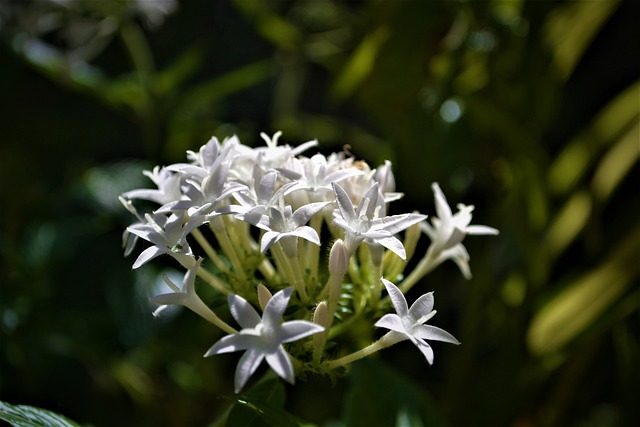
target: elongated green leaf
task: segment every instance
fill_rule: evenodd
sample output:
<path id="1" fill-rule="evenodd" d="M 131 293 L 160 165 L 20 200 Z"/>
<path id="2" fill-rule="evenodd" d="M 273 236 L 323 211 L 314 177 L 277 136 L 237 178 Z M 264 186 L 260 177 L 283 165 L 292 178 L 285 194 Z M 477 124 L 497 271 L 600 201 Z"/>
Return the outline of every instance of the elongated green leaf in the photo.
<path id="1" fill-rule="evenodd" d="M 555 66 L 563 78 L 568 78 L 583 55 L 599 31 L 604 25 L 620 3 L 618 0 L 609 0 L 607 1 L 582 1 L 566 3 L 554 10 L 546 26 L 546 35 L 555 55 Z"/>
<path id="2" fill-rule="evenodd" d="M 627 130 L 638 118 L 638 92 L 640 88 L 640 82 L 636 82 L 627 88 L 601 110 L 591 123 L 570 142 L 565 147 L 556 158 L 550 168 L 548 177 L 549 187 L 552 192 L 559 195 L 568 193 L 582 180 L 589 170 L 590 166 L 601 156 L 603 148 L 613 144 L 623 137 Z"/>
<path id="3" fill-rule="evenodd" d="M 12 405 L 0 400 L 0 419 L 5 421 L 16 427 L 79 427 L 79 424 L 73 422 L 63 416 L 47 410 L 26 405 Z"/>
<path id="4" fill-rule="evenodd" d="M 637 255 L 640 251 L 640 228 L 636 227 L 604 263 L 577 279 L 548 302 L 533 318 L 528 333 L 528 344 L 530 349 L 534 354 L 543 355 L 551 353 L 560 349 L 575 338 L 598 320 L 603 313 L 621 296 L 638 273 Z"/>
<path id="5" fill-rule="evenodd" d="M 286 399 L 284 386 L 279 379 L 269 379 L 258 384 L 244 395 L 226 397 L 236 402 L 230 411 L 226 422 L 226 426 L 231 427 L 235 426 L 258 427 L 268 426 L 277 427 L 297 427 L 301 425 L 301 421 L 283 409 L 284 404 Z"/>
<path id="6" fill-rule="evenodd" d="M 380 27 L 366 37 L 354 53 L 337 79 L 331 90 L 331 97 L 336 100 L 340 101 L 345 99 L 355 91 L 363 82 L 370 73 L 372 69 L 380 48 L 387 39 L 389 35 L 389 30 L 385 27 Z"/>
<path id="7" fill-rule="evenodd" d="M 353 427 L 387 426 L 400 425 L 398 421 L 408 421 L 410 426 L 424 426 L 436 427 L 446 425 L 436 405 L 432 403 L 423 391 L 400 373 L 374 359 L 365 359 L 354 364 L 353 369 L 350 375 L 351 385 L 345 403 L 345 407 L 342 421 L 348 426 Z"/>

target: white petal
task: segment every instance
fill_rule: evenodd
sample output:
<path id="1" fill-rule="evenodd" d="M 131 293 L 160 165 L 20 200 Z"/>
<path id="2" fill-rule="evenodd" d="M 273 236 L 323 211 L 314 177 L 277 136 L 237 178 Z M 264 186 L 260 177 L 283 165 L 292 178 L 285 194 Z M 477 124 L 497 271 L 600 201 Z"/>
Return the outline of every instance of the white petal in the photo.
<path id="1" fill-rule="evenodd" d="M 350 198 L 344 189 L 339 185 L 333 182 L 332 185 L 338 208 L 343 218 L 349 223 L 356 220 L 356 217 L 354 208 Z"/>
<path id="2" fill-rule="evenodd" d="M 426 215 L 418 214 L 404 214 L 398 215 L 388 216 L 375 221 L 375 226 L 380 225 L 380 227 L 391 234 L 395 234 L 413 225 L 422 221 L 428 217 Z"/>
<path id="3" fill-rule="evenodd" d="M 311 218 L 314 215 L 327 205 L 330 202 L 317 202 L 313 203 L 310 203 L 299 208 L 293 213 L 292 218 L 296 225 L 301 226 L 307 223 Z"/>
<path id="4" fill-rule="evenodd" d="M 444 223 L 448 223 L 452 217 L 452 213 L 450 208 L 445 197 L 438 184 L 439 183 L 433 183 L 432 186 L 435 198 L 436 210 L 438 218 Z"/>
<path id="5" fill-rule="evenodd" d="M 282 343 L 286 343 L 298 340 L 307 336 L 325 331 L 323 327 L 313 322 L 301 320 L 286 321 L 281 325 L 278 336 L 279 341 Z"/>
<path id="6" fill-rule="evenodd" d="M 496 229 L 488 226 L 480 225 L 469 225 L 471 226 L 467 226 L 465 230 L 467 234 L 478 235 L 498 235 L 500 231 Z"/>
<path id="7" fill-rule="evenodd" d="M 467 206 L 463 204 L 458 204 L 459 211 L 455 214 L 454 214 L 452 218 L 452 222 L 455 226 L 459 228 L 464 229 L 470 224 L 472 217 L 472 212 L 475 206 Z"/>
<path id="8" fill-rule="evenodd" d="M 266 354 L 266 359 L 269 365 L 274 371 L 279 376 L 287 381 L 292 384 L 295 382 L 294 369 L 291 361 L 288 355 L 282 346 L 278 346 L 275 352 L 270 353 Z"/>
<path id="9" fill-rule="evenodd" d="M 260 200 L 269 200 L 273 195 L 276 182 L 277 174 L 274 170 L 264 175 L 258 186 L 257 191 L 257 195 Z"/>
<path id="10" fill-rule="evenodd" d="M 155 246 L 152 246 L 143 251 L 138 257 L 131 268 L 136 269 L 152 259 L 166 252 L 166 250 L 163 250 Z"/>
<path id="11" fill-rule="evenodd" d="M 374 216 L 375 209 L 377 205 L 379 188 L 377 181 L 367 192 L 363 197 L 357 209 L 358 216 L 365 214 L 367 218 L 372 219 Z M 366 208 L 366 213 L 361 211 Z"/>
<path id="12" fill-rule="evenodd" d="M 195 281 L 197 274 L 198 269 L 200 266 L 203 258 L 199 258 L 194 265 L 190 268 L 188 270 L 184 277 L 183 282 L 182 291 L 188 294 L 195 294 Z"/>
<path id="13" fill-rule="evenodd" d="M 457 264 L 463 275 L 467 279 L 471 279 L 472 276 L 468 262 L 470 258 L 468 253 L 465 248 L 462 244 L 458 244 L 451 248 L 447 249 L 442 252 L 438 258 L 443 261 L 446 259 L 451 259 Z"/>
<path id="14" fill-rule="evenodd" d="M 415 339 L 414 343 L 418 349 L 422 352 L 426 359 L 429 364 L 433 364 L 434 358 L 434 354 L 432 349 L 430 345 L 426 342 L 420 339 Z"/>
<path id="15" fill-rule="evenodd" d="M 310 148 L 318 145 L 318 140 L 314 139 L 306 142 L 296 147 L 292 148 L 291 153 L 295 156 L 305 151 Z"/>
<path id="16" fill-rule="evenodd" d="M 421 318 L 429 314 L 433 311 L 434 301 L 433 292 L 430 292 L 423 295 L 416 300 L 412 305 L 409 310 L 409 316 L 416 321 Z"/>
<path id="17" fill-rule="evenodd" d="M 395 309 L 398 315 L 402 318 L 408 314 L 408 306 L 405 297 L 397 286 L 391 282 L 381 277 L 381 281 L 382 281 L 387 291 Z"/>
<path id="18" fill-rule="evenodd" d="M 319 246 L 321 243 L 318 235 L 316 231 L 312 228 L 308 226 L 303 226 L 289 233 L 285 233 L 288 235 L 302 238 Z"/>
<path id="19" fill-rule="evenodd" d="M 242 356 L 238 363 L 235 374 L 235 392 L 239 393 L 250 377 L 255 371 L 264 358 L 264 353 L 261 351 L 250 347 Z"/>
<path id="20" fill-rule="evenodd" d="M 267 231 L 262 237 L 260 242 L 261 246 L 261 252 L 263 253 L 267 251 L 270 247 L 280 239 L 283 235 L 282 233 L 275 231 Z"/>
<path id="21" fill-rule="evenodd" d="M 460 342 L 452 335 L 446 331 L 440 328 L 430 325 L 420 325 L 414 328 L 414 336 L 422 339 L 439 341 L 446 342 L 458 345 Z"/>
<path id="22" fill-rule="evenodd" d="M 256 337 L 254 336 L 238 334 L 234 334 L 225 336 L 219 340 L 205 353 L 204 357 L 207 357 L 219 354 L 245 350 L 252 347 L 256 341 Z"/>
<path id="23" fill-rule="evenodd" d="M 383 328 L 398 332 L 403 335 L 408 336 L 407 332 L 403 324 L 401 319 L 398 315 L 394 314 L 386 314 L 376 322 L 374 326 Z"/>
<path id="24" fill-rule="evenodd" d="M 293 291 L 293 287 L 291 287 L 278 291 L 268 302 L 264 311 L 262 320 L 263 324 L 274 329 L 280 325 L 281 319 L 291 296 Z"/>
<path id="25" fill-rule="evenodd" d="M 376 239 L 375 242 L 380 245 L 381 245 L 390 250 L 400 257 L 401 259 L 406 260 L 406 252 L 404 247 L 401 241 L 395 237 L 387 237 L 385 238 Z"/>
<path id="26" fill-rule="evenodd" d="M 247 300 L 235 294 L 230 294 L 228 297 L 228 303 L 231 313 L 234 318 L 243 329 L 255 328 L 261 321 L 260 316 Z"/>

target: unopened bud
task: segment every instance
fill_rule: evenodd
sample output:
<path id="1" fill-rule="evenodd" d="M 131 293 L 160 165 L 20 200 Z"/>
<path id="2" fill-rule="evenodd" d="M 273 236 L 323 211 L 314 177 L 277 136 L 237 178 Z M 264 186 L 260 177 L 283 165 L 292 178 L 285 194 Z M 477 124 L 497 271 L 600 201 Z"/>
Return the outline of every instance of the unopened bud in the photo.
<path id="1" fill-rule="evenodd" d="M 349 253 L 344 243 L 341 239 L 337 239 L 334 243 L 331 249 L 329 257 L 329 269 L 331 276 L 337 276 L 341 277 L 347 272 L 349 264 Z"/>
<path id="2" fill-rule="evenodd" d="M 257 287 L 257 291 L 258 299 L 261 309 L 264 311 L 267 304 L 270 299 L 271 299 L 272 295 L 270 291 L 263 284 L 259 284 Z"/>
<path id="3" fill-rule="evenodd" d="M 317 324 L 326 328 L 328 315 L 327 305 L 326 301 L 321 301 L 316 307 L 313 318 L 313 322 Z"/>
<path id="4" fill-rule="evenodd" d="M 329 325 L 328 324 L 328 309 L 326 301 L 321 301 L 317 306 L 313 318 L 313 322 L 325 328 L 325 333 L 314 334 L 312 338 L 314 348 L 313 351 L 313 358 L 316 363 L 319 363 L 323 353 L 327 337 Z"/>

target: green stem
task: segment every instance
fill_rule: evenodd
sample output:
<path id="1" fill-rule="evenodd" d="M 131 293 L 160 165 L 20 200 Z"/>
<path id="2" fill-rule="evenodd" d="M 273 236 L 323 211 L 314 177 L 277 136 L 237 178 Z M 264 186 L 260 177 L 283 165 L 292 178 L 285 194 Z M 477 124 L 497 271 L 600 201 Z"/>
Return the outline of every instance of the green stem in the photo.
<path id="1" fill-rule="evenodd" d="M 437 265 L 434 261 L 432 246 L 430 246 L 425 255 L 411 273 L 404 279 L 402 283 L 399 287 L 403 294 L 405 294 L 422 278 L 428 273 L 434 269 Z"/>
<path id="2" fill-rule="evenodd" d="M 325 363 L 323 367 L 327 372 L 337 368 L 351 363 L 375 353 L 380 350 L 400 342 L 403 339 L 392 332 L 389 332 L 382 337 L 377 341 L 368 346 L 348 355 L 332 361 Z"/>
<path id="3" fill-rule="evenodd" d="M 198 243 L 220 271 L 226 275 L 231 276 L 232 274 L 231 272 L 224 263 L 215 250 L 210 244 L 209 242 L 202 234 L 198 229 L 194 229 L 191 233 L 194 237 Z"/>
<path id="4" fill-rule="evenodd" d="M 238 255 L 234 245 L 229 236 L 228 230 L 223 220 L 219 217 L 214 217 L 210 223 L 210 227 L 216 236 L 224 253 L 229 259 L 233 267 L 235 275 L 244 287 L 247 281 L 247 276 L 246 276 L 243 264 Z"/>
<path id="5" fill-rule="evenodd" d="M 224 331 L 230 334 L 234 334 L 239 332 L 221 319 L 207 306 L 198 297 L 187 306 L 197 314 L 218 327 Z"/>
<path id="6" fill-rule="evenodd" d="M 225 283 L 216 277 L 207 270 L 202 267 L 199 267 L 197 273 L 198 276 L 204 280 L 215 289 L 226 295 L 228 295 L 230 292 Z"/>

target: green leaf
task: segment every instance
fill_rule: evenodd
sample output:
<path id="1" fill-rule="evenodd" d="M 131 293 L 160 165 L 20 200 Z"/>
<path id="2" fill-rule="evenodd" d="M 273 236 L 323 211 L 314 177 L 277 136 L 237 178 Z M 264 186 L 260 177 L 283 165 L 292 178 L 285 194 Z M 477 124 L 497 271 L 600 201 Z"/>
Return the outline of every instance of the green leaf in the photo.
<path id="1" fill-rule="evenodd" d="M 229 427 L 239 426 L 254 427 L 299 427 L 302 423 L 301 421 L 283 409 L 286 398 L 284 386 L 280 380 L 276 378 L 264 381 L 258 384 L 244 395 L 230 396 L 226 397 L 236 402 L 230 411 L 225 425 Z"/>
<path id="2" fill-rule="evenodd" d="M 345 399 L 345 407 L 342 420 L 345 425 L 352 427 L 388 426 L 401 425 L 422 426 L 438 427 L 446 425 L 442 415 L 437 407 L 422 390 L 399 372 L 375 359 L 365 359 L 354 364 L 350 376 L 351 384 Z"/>
<path id="3" fill-rule="evenodd" d="M 16 427 L 77 427 L 80 425 L 73 422 L 63 416 L 47 410 L 26 405 L 13 405 L 0 401 L 0 419 L 5 421 Z"/>
<path id="4" fill-rule="evenodd" d="M 602 314 L 620 298 L 638 275 L 637 255 L 640 250 L 640 226 L 630 230 L 626 238 L 611 253 L 608 259 L 592 270 L 577 278 L 539 310 L 532 319 L 527 338 L 529 347 L 533 354 L 542 356 L 560 350 L 594 324 L 601 318 Z"/>

